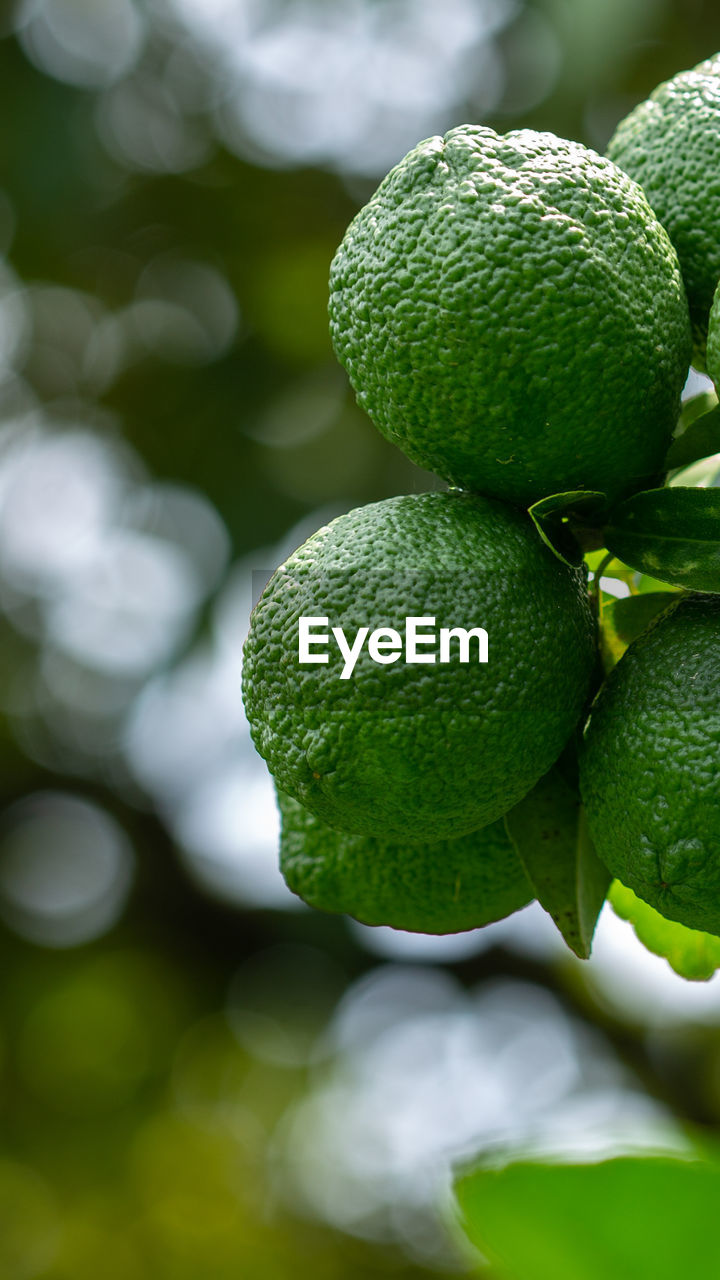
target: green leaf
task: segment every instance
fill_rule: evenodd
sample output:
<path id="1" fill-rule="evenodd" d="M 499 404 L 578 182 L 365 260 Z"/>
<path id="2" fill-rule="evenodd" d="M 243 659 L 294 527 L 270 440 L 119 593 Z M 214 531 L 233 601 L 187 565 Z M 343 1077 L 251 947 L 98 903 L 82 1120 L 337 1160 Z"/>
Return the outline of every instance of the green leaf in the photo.
<path id="1" fill-rule="evenodd" d="M 684 467 L 710 455 L 720 452 L 720 405 L 716 405 L 712 409 L 691 423 L 684 432 L 671 443 L 664 464 L 665 470 L 673 470 Z"/>
<path id="2" fill-rule="evenodd" d="M 471 1241 L 505 1280 L 675 1280 L 691 1273 L 708 1278 L 720 1274 L 720 1233 L 715 1226 L 720 1193 L 720 1164 L 694 1153 L 692 1159 L 668 1155 L 626 1156 L 588 1164 L 545 1164 L 521 1161 L 502 1168 L 481 1168 L 460 1177 L 454 1186 L 462 1226 Z"/>
<path id="3" fill-rule="evenodd" d="M 506 828 L 522 862 L 537 899 L 552 918 L 570 949 L 581 959 L 589 958 L 594 930 L 611 880 L 610 874 L 595 853 L 587 829 L 584 811 L 577 793 L 554 767 L 528 795 L 505 816 Z"/>
<path id="4" fill-rule="evenodd" d="M 720 593 L 720 490 L 677 487 L 643 491 L 619 504 L 614 510 L 604 532 L 607 547 L 616 556 L 630 566 L 661 581 L 694 590 Z"/>
<path id="5" fill-rule="evenodd" d="M 677 438 L 685 432 L 692 423 L 712 410 L 718 404 L 718 398 L 714 390 L 705 390 L 683 401 L 675 434 Z"/>
<path id="6" fill-rule="evenodd" d="M 588 569 L 594 573 L 600 568 L 607 559 L 607 551 L 601 547 L 601 549 L 590 551 L 586 554 L 585 561 Z"/>
<path id="7" fill-rule="evenodd" d="M 707 981 L 720 967 L 720 937 L 688 928 L 681 924 L 667 919 L 637 896 L 627 887 L 616 880 L 612 884 L 608 897 L 613 909 L 618 916 L 632 925 L 637 937 L 650 952 L 665 959 L 679 976 L 692 981 Z"/>
<path id="8" fill-rule="evenodd" d="M 720 461 L 716 454 L 693 463 L 688 466 L 670 473 L 666 482 L 669 487 L 689 487 L 708 488 L 716 486 L 720 481 Z"/>
<path id="9" fill-rule="evenodd" d="M 529 509 L 529 513 L 541 537 L 546 544 L 562 562 L 571 566 L 578 566 L 583 561 L 583 551 L 568 523 L 569 518 L 581 512 L 585 518 L 607 509 L 608 499 L 604 493 L 582 490 L 566 492 L 548 496 L 533 504 Z"/>
<path id="10" fill-rule="evenodd" d="M 600 631 L 600 648 L 606 672 L 610 670 L 624 653 L 629 644 L 643 632 L 658 614 L 666 609 L 676 598 L 676 593 L 672 591 L 654 591 L 614 600 L 602 607 Z"/>

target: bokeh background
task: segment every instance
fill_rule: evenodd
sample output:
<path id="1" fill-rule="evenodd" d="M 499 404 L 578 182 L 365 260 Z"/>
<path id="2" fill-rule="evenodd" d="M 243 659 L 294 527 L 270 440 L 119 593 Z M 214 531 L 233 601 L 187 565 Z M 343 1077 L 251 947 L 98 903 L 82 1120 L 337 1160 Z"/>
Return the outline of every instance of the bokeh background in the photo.
<path id="1" fill-rule="evenodd" d="M 0 6 L 0 1092 L 0 1274 L 4 1280 L 193 1280 L 453 1276 L 478 1266 L 453 1225 L 449 1181 L 454 1160 L 489 1151 L 592 1151 L 681 1142 L 682 1125 L 720 1126 L 720 985 L 684 983 L 606 911 L 590 965 L 574 962 L 537 906 L 491 929 L 446 939 L 414 937 L 311 912 L 287 892 L 277 870 L 277 820 L 269 778 L 251 745 L 240 699 L 240 668 L 255 569 L 270 568 L 324 521 L 353 505 L 435 484 L 384 441 L 356 407 L 329 345 L 325 305 L 329 261 L 349 219 L 391 165 L 421 138 L 466 121 L 550 129 L 603 149 L 617 120 L 659 81 L 720 49 L 720 10 L 706 0 L 99 0 L 30 0 Z"/>

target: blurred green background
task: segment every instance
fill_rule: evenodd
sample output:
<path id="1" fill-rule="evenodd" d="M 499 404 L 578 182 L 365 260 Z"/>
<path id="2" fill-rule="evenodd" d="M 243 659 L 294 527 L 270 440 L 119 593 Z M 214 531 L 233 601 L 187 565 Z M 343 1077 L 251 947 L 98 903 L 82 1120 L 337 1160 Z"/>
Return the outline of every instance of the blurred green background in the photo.
<path id="1" fill-rule="evenodd" d="M 384 441 L 356 407 L 329 345 L 326 314 L 327 265 L 349 219 L 391 165 L 421 138 L 466 121 L 550 129 L 603 149 L 618 119 L 658 82 L 720 49 L 720 11 L 707 0 L 135 0 L 32 0 L 0 7 L 0 938 L 3 979 L 0 995 L 0 1275 L 3 1280 L 208 1280 L 460 1275 L 479 1265 L 452 1225 L 450 1166 L 474 1153 L 621 1150 L 677 1141 L 682 1124 L 720 1128 L 720 986 L 687 984 L 639 946 L 629 926 L 605 913 L 590 966 L 572 960 L 537 907 L 486 931 L 444 939 L 415 938 L 312 913 L 287 892 L 276 869 L 277 821 L 269 778 L 251 746 L 240 700 L 240 662 L 255 570 L 269 569 L 328 517 L 359 503 L 435 484 Z"/>

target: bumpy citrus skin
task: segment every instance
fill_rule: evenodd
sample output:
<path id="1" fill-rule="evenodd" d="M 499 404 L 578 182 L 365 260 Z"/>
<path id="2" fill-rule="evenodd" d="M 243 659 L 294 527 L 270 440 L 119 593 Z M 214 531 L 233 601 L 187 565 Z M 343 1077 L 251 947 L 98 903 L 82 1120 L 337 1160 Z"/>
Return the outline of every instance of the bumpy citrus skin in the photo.
<path id="1" fill-rule="evenodd" d="M 244 654 L 243 693 L 254 740 L 280 787 L 333 827 L 356 832 L 429 841 L 465 834 L 499 818 L 529 790 L 559 755 L 582 710 L 594 665 L 594 629 L 587 598 L 584 571 L 563 566 L 542 543 L 527 515 L 503 504 L 464 493 L 435 493 L 394 498 L 352 511 L 323 528 L 297 550 L 273 576 L 254 611 Z M 435 627 L 483 627 L 488 633 L 489 662 L 462 664 L 455 659 L 447 663 L 376 665 L 365 647 L 350 680 L 339 679 L 343 663 L 333 642 L 327 665 L 299 665 L 298 620 L 300 616 L 329 618 L 327 629 L 341 625 L 351 642 L 360 626 L 393 628 L 404 635 L 406 616 L 435 617 Z"/>
<path id="2" fill-rule="evenodd" d="M 710 312 L 708 328 L 706 358 L 707 372 L 712 379 L 716 389 L 720 388 L 720 284 L 717 286 Z"/>
<path id="3" fill-rule="evenodd" d="M 416 462 L 460 486 L 524 505 L 551 493 L 587 488 L 621 497 L 649 483 L 659 471 L 676 418 L 691 351 L 688 309 L 675 252 L 638 186 L 609 161 L 579 144 L 525 129 L 499 136 L 487 127 L 464 126 L 422 142 L 393 169 L 349 227 L 330 269 L 330 321 L 334 346 L 362 405 L 382 432 Z"/>
<path id="4" fill-rule="evenodd" d="M 338 832 L 328 827 L 295 800 L 279 792 L 278 803 L 282 820 L 280 866 L 289 888 L 310 905 L 324 911 L 346 913 L 365 924 L 382 925 L 413 932 L 447 934 L 478 928 L 503 918 L 526 905 L 533 898 L 530 885 L 501 819 L 470 835 L 423 845 L 407 839 L 392 840 Z"/>
<path id="5" fill-rule="evenodd" d="M 608 156 L 641 185 L 651 206 L 668 233 L 677 252 L 688 298 L 698 351 L 702 354 L 714 291 L 720 277 L 720 190 L 716 178 L 720 164 L 720 53 L 661 84 L 620 123 L 608 146 Z"/>
<path id="6" fill-rule="evenodd" d="M 580 782 L 590 829 L 599 855 L 616 877 L 664 915 L 694 929 L 720 934 L 720 597 L 698 595 L 675 602 L 628 650 L 611 673 L 593 705 L 581 753 Z"/>

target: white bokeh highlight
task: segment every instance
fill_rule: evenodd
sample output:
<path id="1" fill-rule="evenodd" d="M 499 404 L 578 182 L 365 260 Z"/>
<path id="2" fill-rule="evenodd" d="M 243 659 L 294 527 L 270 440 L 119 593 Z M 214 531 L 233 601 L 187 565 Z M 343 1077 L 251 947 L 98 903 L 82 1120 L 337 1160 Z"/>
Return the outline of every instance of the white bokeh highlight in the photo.
<path id="1" fill-rule="evenodd" d="M 102 935 L 118 921 L 126 905 L 134 876 L 134 856 L 130 843 L 118 824 L 103 810 L 87 800 L 62 792 L 39 792 L 19 802 L 4 812 L 0 829 L 0 916 L 12 930 L 33 943 L 49 947 L 64 948 L 84 944 Z"/>

